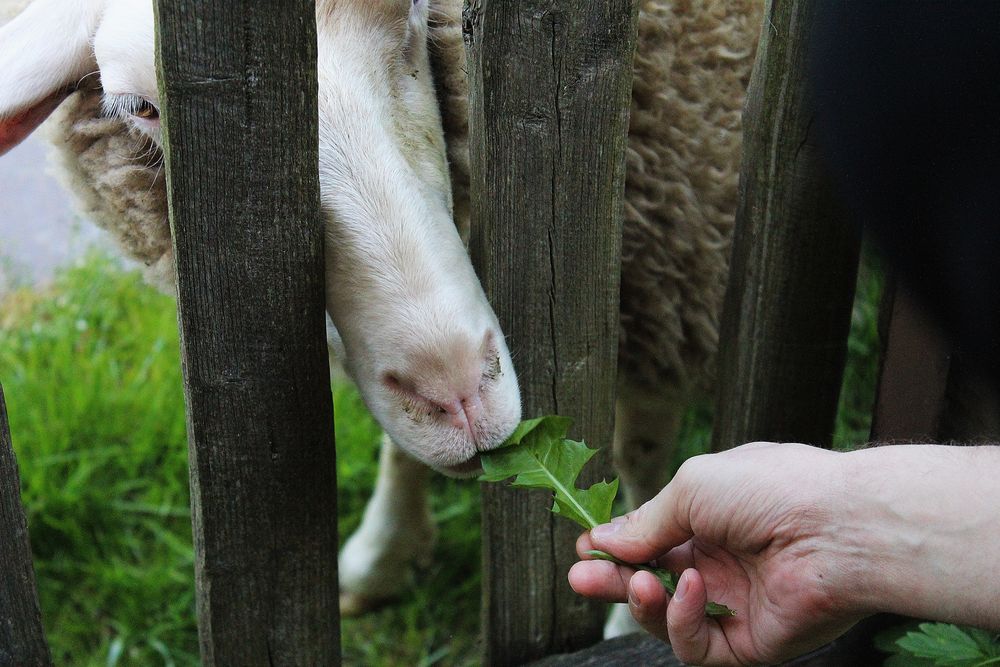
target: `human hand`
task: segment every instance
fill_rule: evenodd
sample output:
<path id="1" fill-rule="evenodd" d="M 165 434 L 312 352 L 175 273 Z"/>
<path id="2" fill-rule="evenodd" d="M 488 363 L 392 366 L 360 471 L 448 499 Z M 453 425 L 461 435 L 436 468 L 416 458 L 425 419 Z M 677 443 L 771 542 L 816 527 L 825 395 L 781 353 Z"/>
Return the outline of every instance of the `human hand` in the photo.
<path id="1" fill-rule="evenodd" d="M 574 565 L 569 574 L 570 584 L 579 594 L 608 601 L 628 601 L 633 616 L 650 633 L 671 643 L 678 659 L 697 665 L 769 664 L 793 657 L 834 639 L 872 610 L 856 592 L 859 571 L 864 570 L 864 531 L 848 519 L 858 515 L 854 494 L 846 492 L 849 474 L 843 463 L 845 455 L 802 445 L 756 443 L 718 454 L 695 457 L 684 464 L 671 482 L 659 495 L 635 511 L 582 535 L 576 546 L 582 559 L 590 549 L 600 549 L 631 563 L 653 562 L 682 575 L 672 600 L 654 576 L 600 560 L 585 560 Z M 703 607 L 709 598 L 737 611 L 735 618 L 706 618 Z"/>

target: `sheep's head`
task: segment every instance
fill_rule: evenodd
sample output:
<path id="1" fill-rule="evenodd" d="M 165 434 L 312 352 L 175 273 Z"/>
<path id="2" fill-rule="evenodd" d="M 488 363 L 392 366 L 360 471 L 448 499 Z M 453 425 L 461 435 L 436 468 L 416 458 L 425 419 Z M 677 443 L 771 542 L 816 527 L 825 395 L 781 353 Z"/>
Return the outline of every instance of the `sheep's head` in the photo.
<path id="1" fill-rule="evenodd" d="M 498 446 L 520 419 L 520 399 L 513 366 L 496 318 L 483 293 L 454 224 L 445 146 L 428 55 L 429 0 L 321 0 L 318 4 L 320 157 L 319 173 L 326 224 L 327 302 L 342 359 L 376 418 L 396 442 L 418 458 L 447 473 L 462 474 L 477 469 L 477 453 Z M 29 133 L 86 76 L 99 71 L 106 113 L 119 115 L 135 130 L 159 142 L 159 107 L 154 66 L 154 35 L 151 3 L 133 0 L 38 0 L 0 32 L 0 154 Z"/>

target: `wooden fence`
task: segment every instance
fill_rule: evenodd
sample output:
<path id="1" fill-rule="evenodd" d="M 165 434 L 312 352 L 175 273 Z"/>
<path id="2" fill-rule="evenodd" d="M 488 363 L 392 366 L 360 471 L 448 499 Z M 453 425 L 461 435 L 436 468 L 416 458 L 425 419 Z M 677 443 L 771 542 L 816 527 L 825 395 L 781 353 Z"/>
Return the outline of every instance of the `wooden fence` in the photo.
<path id="1" fill-rule="evenodd" d="M 466 10 L 465 25 L 470 62 L 473 235 L 471 245 L 474 262 L 516 360 L 525 415 L 566 414 L 576 417 L 573 435 L 599 444 L 612 442 L 617 359 L 619 286 L 626 144 L 636 12 L 633 0 L 595 0 L 588 3 L 510 0 L 482 0 Z M 572 593 L 565 576 L 574 559 L 577 527 L 550 514 L 551 493 L 483 485 L 483 627 L 486 664 L 509 665 L 591 644 L 600 639 L 606 608 Z M 609 456 L 604 456 L 584 470 L 584 484 L 612 477 Z"/>
<path id="2" fill-rule="evenodd" d="M 0 667 L 14 666 L 41 667 L 52 663 L 45 639 L 35 583 L 26 519 L 20 500 L 20 479 L 11 440 L 3 391 L 0 386 Z"/>
<path id="3" fill-rule="evenodd" d="M 334 665 L 340 662 L 337 583 L 336 490 L 332 413 L 324 332 L 323 237 L 317 177 L 316 35 L 313 2 L 156 0 L 171 221 L 176 250 L 179 312 L 188 414 L 199 631 L 204 665 Z M 611 442 L 618 327 L 618 278 L 625 150 L 636 12 L 636 1 L 472 0 L 464 18 L 470 61 L 474 260 L 517 359 L 526 415 L 559 412 L 580 416 L 574 434 L 595 442 Z M 795 440 L 828 445 L 838 398 L 860 241 L 840 218 L 814 152 L 802 57 L 813 1 L 771 2 L 747 105 L 745 155 L 730 288 L 726 299 L 714 444 L 722 448 L 752 439 Z M 493 486 L 483 490 L 484 663 L 518 664 L 598 642 L 605 610 L 572 594 L 565 583 L 577 529 L 552 519 L 546 494 Z M 885 308 L 885 346 L 873 436 L 936 436 L 949 421 L 945 405 L 964 386 L 947 349 L 921 322 L 910 303 L 889 288 Z M 0 665 L 51 665 L 41 626 L 15 466 L 0 396 Z M 648 640 L 620 639 L 545 664 L 606 664 L 612 660 L 676 665 L 667 646 Z M 833 665 L 859 656 L 868 638 L 862 631 L 794 664 Z M 607 457 L 586 473 L 592 480 L 609 474 Z M 928 409 L 911 410 L 915 395 Z"/>
<path id="4" fill-rule="evenodd" d="M 314 2 L 307 0 L 281 2 L 158 0 L 156 4 L 168 195 L 178 277 L 178 309 L 187 406 L 200 645 L 204 665 L 331 665 L 339 662 L 339 598 L 337 582 L 336 479 L 333 420 L 325 331 L 324 234 L 319 204 L 318 161 L 317 49 Z"/>

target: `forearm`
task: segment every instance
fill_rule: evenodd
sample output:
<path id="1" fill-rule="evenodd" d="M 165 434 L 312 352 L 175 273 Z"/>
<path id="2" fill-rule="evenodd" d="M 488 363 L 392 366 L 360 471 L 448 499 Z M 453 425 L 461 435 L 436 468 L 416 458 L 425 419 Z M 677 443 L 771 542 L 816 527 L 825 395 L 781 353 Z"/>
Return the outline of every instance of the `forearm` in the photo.
<path id="1" fill-rule="evenodd" d="M 996 575 L 1000 551 L 1000 447 L 955 447 L 928 445 L 878 447 L 846 454 L 844 459 L 848 472 L 851 511 L 849 525 L 844 525 L 845 538 L 869 561 L 857 579 L 858 605 L 865 611 L 886 611 L 950 622 L 1000 628 L 1000 576 Z"/>

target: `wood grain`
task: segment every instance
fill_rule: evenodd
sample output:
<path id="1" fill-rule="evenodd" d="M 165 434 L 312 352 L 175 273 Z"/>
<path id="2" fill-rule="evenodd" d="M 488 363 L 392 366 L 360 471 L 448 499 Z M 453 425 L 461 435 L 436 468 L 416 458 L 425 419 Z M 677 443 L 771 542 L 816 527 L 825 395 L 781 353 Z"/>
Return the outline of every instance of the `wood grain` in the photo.
<path id="1" fill-rule="evenodd" d="M 757 59 L 750 84 L 744 116 L 744 152 L 730 275 L 721 330 L 713 448 L 724 449 L 754 440 L 793 441 L 830 446 L 843 371 L 860 245 L 860 231 L 844 218 L 820 160 L 813 131 L 814 111 L 809 96 L 807 41 L 817 5 L 814 0 L 771 0 L 767 4 Z"/>
<path id="2" fill-rule="evenodd" d="M 0 667 L 39 667 L 53 664 L 45 638 L 37 594 L 26 518 L 20 497 L 20 481 L 16 458 L 13 450 L 2 386 L 0 386 Z"/>
<path id="3" fill-rule="evenodd" d="M 674 656 L 669 645 L 647 634 L 632 634 L 604 641 L 593 646 L 576 652 L 552 656 L 532 663 L 530 667 L 603 667 L 615 665 L 625 665 L 637 667 L 682 667 L 684 664 Z"/>
<path id="4" fill-rule="evenodd" d="M 637 13 L 633 0 L 598 0 L 582 3 L 565 0 L 473 0 L 465 10 L 464 27 L 470 66 L 473 237 L 470 245 L 481 281 L 506 333 L 520 379 L 525 417 L 557 412 L 575 419 L 572 436 L 609 449 L 612 440 L 618 330 L 619 279 L 626 140 Z M 483 627 L 486 665 L 510 665 L 588 645 L 600 639 L 606 608 L 573 594 L 566 581 L 567 568 L 576 560 L 573 544 L 581 529 L 550 514 L 551 494 L 488 485 L 483 488 Z M 586 484 L 611 475 L 609 456 L 600 456 L 580 478 Z"/>
<path id="5" fill-rule="evenodd" d="M 157 0 L 158 54 L 169 204 L 178 276 L 178 305 L 188 418 L 199 630 L 204 665 L 334 665 L 340 662 L 337 570 L 336 489 L 332 410 L 325 331 L 323 224 L 319 206 L 316 11 L 310 0 L 275 3 L 237 1 Z"/>

